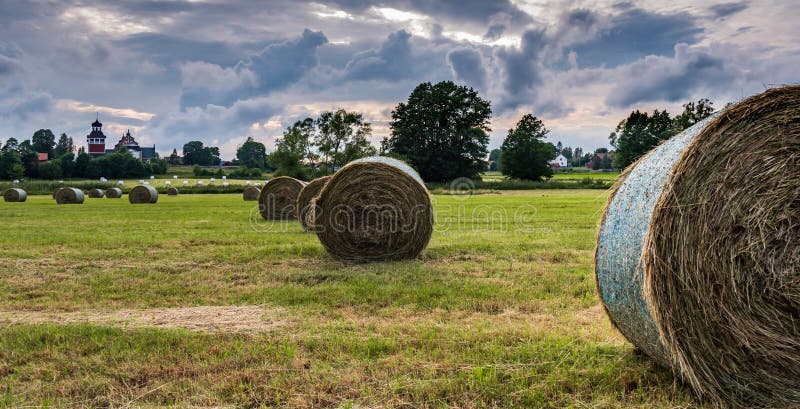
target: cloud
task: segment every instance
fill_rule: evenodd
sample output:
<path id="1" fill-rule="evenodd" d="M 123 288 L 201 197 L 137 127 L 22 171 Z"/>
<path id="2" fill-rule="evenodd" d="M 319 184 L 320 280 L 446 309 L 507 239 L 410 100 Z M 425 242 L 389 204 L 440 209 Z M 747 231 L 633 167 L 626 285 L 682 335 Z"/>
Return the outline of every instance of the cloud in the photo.
<path id="1" fill-rule="evenodd" d="M 481 90 L 486 90 L 487 73 L 484 67 L 481 55 L 479 52 L 473 49 L 464 48 L 453 50 L 447 54 L 447 61 L 451 69 L 456 80 Z"/>
<path id="2" fill-rule="evenodd" d="M 379 48 L 357 53 L 350 62 L 346 65 L 344 77 L 350 80 L 369 80 L 378 79 L 395 80 L 408 77 L 412 72 L 412 59 L 410 41 L 411 35 L 403 30 L 389 34 L 387 39 Z"/>
<path id="3" fill-rule="evenodd" d="M 740 12 L 748 8 L 748 4 L 745 2 L 733 2 L 729 3 L 716 4 L 708 8 L 713 13 L 716 18 L 721 19 L 731 16 Z"/>
<path id="4" fill-rule="evenodd" d="M 727 87 L 738 76 L 735 68 L 729 67 L 722 58 L 712 55 L 708 50 L 691 47 L 687 44 L 679 44 L 674 47 L 674 56 L 670 58 L 658 56 L 650 56 L 620 68 L 615 74 L 616 80 L 605 102 L 613 107 L 626 107 L 640 102 L 661 101 L 675 102 L 684 100 L 699 92 Z"/>
<path id="5" fill-rule="evenodd" d="M 21 66 L 19 62 L 15 59 L 8 57 L 4 55 L 0 54 L 0 78 L 10 75 L 21 70 Z"/>
<path id="6" fill-rule="evenodd" d="M 7 119 L 22 120 L 26 120 L 36 115 L 51 111 L 54 105 L 54 99 L 49 93 L 38 91 L 32 91 L 27 89 L 24 84 L 17 84 L 0 90 L 0 117 Z"/>
<path id="7" fill-rule="evenodd" d="M 487 40 L 492 41 L 499 39 L 505 31 L 506 27 L 505 25 L 498 23 L 489 26 L 488 30 L 482 37 Z"/>

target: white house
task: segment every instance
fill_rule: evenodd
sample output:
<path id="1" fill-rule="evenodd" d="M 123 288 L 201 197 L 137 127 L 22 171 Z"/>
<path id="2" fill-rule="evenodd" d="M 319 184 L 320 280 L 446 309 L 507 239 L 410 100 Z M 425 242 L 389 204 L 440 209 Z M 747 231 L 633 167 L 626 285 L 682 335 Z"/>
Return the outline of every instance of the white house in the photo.
<path id="1" fill-rule="evenodd" d="M 559 154 L 555 159 L 548 162 L 553 168 L 563 168 L 568 166 L 568 162 L 566 158 L 566 157 L 561 154 Z"/>

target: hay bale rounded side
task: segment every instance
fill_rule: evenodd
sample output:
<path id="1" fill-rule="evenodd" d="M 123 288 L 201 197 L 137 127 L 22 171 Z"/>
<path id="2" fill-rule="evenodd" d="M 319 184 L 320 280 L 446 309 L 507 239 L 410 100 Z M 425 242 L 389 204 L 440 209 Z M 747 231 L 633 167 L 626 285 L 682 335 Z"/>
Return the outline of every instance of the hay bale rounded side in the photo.
<path id="1" fill-rule="evenodd" d="M 129 193 L 128 196 L 130 204 L 152 204 L 157 202 L 158 198 L 158 193 L 156 189 L 152 186 L 146 185 L 135 186 Z"/>
<path id="2" fill-rule="evenodd" d="M 306 184 L 300 192 L 297 201 L 298 217 L 302 226 L 305 231 L 312 231 L 315 229 L 308 222 L 314 218 L 309 218 L 309 212 L 317 205 L 311 201 L 314 199 L 324 187 L 331 176 L 325 176 L 323 177 L 317 178 Z"/>
<path id="3" fill-rule="evenodd" d="M 121 189 L 116 187 L 114 188 L 110 188 L 106 190 L 105 195 L 108 198 L 114 199 L 121 198 L 123 193 Z"/>
<path id="4" fill-rule="evenodd" d="M 3 192 L 3 197 L 5 202 L 25 202 L 27 198 L 27 193 L 23 189 L 17 188 L 10 188 Z"/>
<path id="5" fill-rule="evenodd" d="M 175 187 L 169 187 L 167 190 L 167 195 L 172 196 L 177 196 L 179 193 L 178 189 Z"/>
<path id="6" fill-rule="evenodd" d="M 289 220 L 297 218 L 297 198 L 300 192 L 306 183 L 290 177 L 281 176 L 273 179 L 261 189 L 258 200 L 260 214 L 266 220 Z"/>
<path id="7" fill-rule="evenodd" d="M 769 90 L 728 108 L 662 144 L 629 168 L 613 190 L 600 228 L 596 258 L 597 286 L 609 317 L 626 338 L 687 381 L 698 395 L 725 406 L 754 407 L 797 407 L 800 403 L 800 302 L 800 130 L 800 85 Z"/>
<path id="8" fill-rule="evenodd" d="M 332 176 L 314 200 L 316 206 L 309 214 L 318 237 L 329 254 L 340 260 L 362 262 L 416 258 L 427 247 L 433 231 L 433 210 L 430 195 L 421 178 L 411 167 L 400 161 L 382 157 L 369 157 L 349 163 Z"/>
<path id="9" fill-rule="evenodd" d="M 81 204 L 84 202 L 85 198 L 84 192 L 82 190 L 75 188 L 65 187 L 57 190 L 54 195 L 57 204 Z"/>
<path id="10" fill-rule="evenodd" d="M 99 189 L 90 189 L 88 192 L 89 199 L 90 198 L 102 198 L 104 197 L 104 193 L 103 190 Z"/>
<path id="11" fill-rule="evenodd" d="M 243 194 L 243 200 L 246 201 L 258 201 L 261 190 L 256 187 L 250 186 L 248 186 L 244 189 Z"/>

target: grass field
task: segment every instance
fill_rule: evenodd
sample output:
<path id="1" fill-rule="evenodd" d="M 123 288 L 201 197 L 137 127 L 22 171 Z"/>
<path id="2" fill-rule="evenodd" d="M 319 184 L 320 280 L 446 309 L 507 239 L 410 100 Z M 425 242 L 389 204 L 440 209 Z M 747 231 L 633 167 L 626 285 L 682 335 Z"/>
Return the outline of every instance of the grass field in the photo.
<path id="1" fill-rule="evenodd" d="M 437 227 L 429 247 L 420 260 L 362 265 L 345 265 L 329 258 L 313 235 L 304 234 L 296 223 L 265 223 L 251 217 L 255 206 L 236 195 L 185 195 L 161 198 L 156 205 L 128 205 L 127 200 L 89 199 L 83 206 L 57 206 L 49 197 L 35 196 L 23 204 L 0 203 L 0 223 L 5 229 L 0 244 L 0 406 L 130 406 L 375 407 L 696 407 L 688 392 L 670 374 L 639 354 L 612 328 L 599 305 L 593 278 L 592 257 L 596 226 L 607 192 L 599 190 L 548 190 L 462 196 L 435 195 Z"/>

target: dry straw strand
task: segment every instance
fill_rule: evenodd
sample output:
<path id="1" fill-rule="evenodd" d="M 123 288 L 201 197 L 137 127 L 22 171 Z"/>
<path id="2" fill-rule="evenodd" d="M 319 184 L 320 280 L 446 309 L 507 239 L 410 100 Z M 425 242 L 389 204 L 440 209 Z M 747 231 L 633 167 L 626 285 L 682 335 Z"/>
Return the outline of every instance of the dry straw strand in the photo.
<path id="1" fill-rule="evenodd" d="M 85 201 L 85 196 L 83 191 L 77 188 L 65 187 L 57 190 L 54 195 L 57 204 L 81 204 Z"/>
<path id="2" fill-rule="evenodd" d="M 316 204 L 311 202 L 320 192 L 330 178 L 330 176 L 325 176 L 323 177 L 317 178 L 306 184 L 300 192 L 297 201 L 298 217 L 302 226 L 305 231 L 314 231 L 309 222 L 314 219 L 309 219 L 309 213 Z"/>
<path id="3" fill-rule="evenodd" d="M 10 188 L 3 192 L 3 197 L 5 202 L 25 202 L 27 199 L 27 193 L 23 189 L 17 188 Z"/>
<path id="4" fill-rule="evenodd" d="M 427 245 L 433 232 L 433 210 L 430 195 L 422 180 L 414 170 L 403 162 L 383 157 L 370 157 L 349 163 L 332 176 L 314 200 L 315 208 L 310 214 L 317 236 L 329 254 L 340 260 L 355 262 L 407 259 L 417 258 Z"/>
<path id="5" fill-rule="evenodd" d="M 256 187 L 250 186 L 248 186 L 244 189 L 243 194 L 243 200 L 246 201 L 258 201 L 261 190 Z"/>
<path id="6" fill-rule="evenodd" d="M 701 396 L 720 406 L 749 407 L 800 407 L 800 85 L 768 90 L 732 106 L 665 142 L 629 168 L 613 190 L 601 224 L 596 255 L 597 285 L 605 308 L 614 324 L 633 343 L 662 364 L 669 366 Z"/>
<path id="7" fill-rule="evenodd" d="M 266 220 L 291 220 L 297 218 L 297 199 L 301 190 L 302 190 L 306 183 L 290 177 L 283 176 L 271 179 L 260 191 L 259 200 L 259 208 L 261 216 Z"/>
<path id="8" fill-rule="evenodd" d="M 154 187 L 146 185 L 140 185 L 135 187 L 129 192 L 128 196 L 130 204 L 153 204 L 157 202 L 158 198 L 158 192 Z"/>

